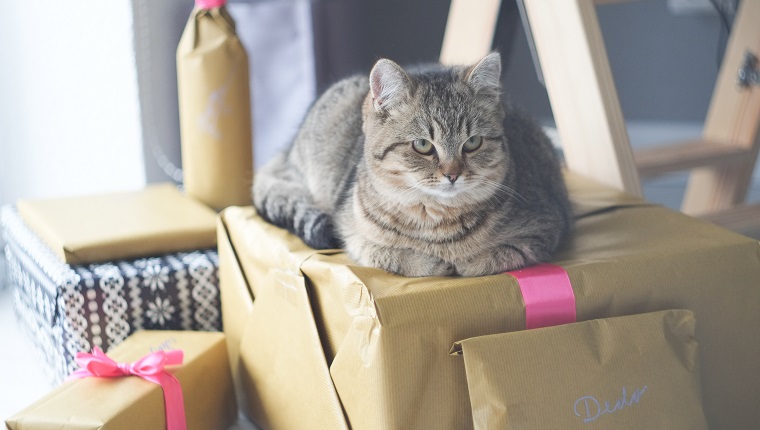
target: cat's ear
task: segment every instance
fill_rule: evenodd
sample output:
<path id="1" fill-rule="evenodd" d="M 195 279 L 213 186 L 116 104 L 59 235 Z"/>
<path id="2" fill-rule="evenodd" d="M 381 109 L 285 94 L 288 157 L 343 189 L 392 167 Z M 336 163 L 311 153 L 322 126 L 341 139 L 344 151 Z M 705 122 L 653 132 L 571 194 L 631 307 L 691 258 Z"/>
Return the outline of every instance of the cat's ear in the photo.
<path id="1" fill-rule="evenodd" d="M 384 59 L 380 59 L 371 70 L 369 79 L 373 105 L 376 111 L 388 110 L 398 103 L 404 100 L 409 95 L 410 78 L 400 66 L 391 60 Z"/>
<path id="2" fill-rule="evenodd" d="M 501 55 L 497 52 L 493 52 L 485 57 L 476 64 L 468 69 L 465 80 L 475 89 L 476 93 L 498 96 L 501 92 Z"/>

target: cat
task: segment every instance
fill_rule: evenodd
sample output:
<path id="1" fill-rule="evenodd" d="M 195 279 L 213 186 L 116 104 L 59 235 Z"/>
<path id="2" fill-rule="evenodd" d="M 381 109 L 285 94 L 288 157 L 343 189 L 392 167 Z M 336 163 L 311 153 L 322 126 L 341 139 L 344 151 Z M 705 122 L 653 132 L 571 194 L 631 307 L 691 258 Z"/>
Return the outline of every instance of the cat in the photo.
<path id="1" fill-rule="evenodd" d="M 549 259 L 571 229 L 572 217 L 558 158 L 547 136 L 534 121 L 522 113 L 505 105 L 501 93 L 501 56 L 495 51 L 472 66 L 429 65 L 404 69 L 389 59 L 379 59 L 368 76 L 349 77 L 328 88 L 309 110 L 291 146 L 262 167 L 254 176 L 253 202 L 261 217 L 300 236 L 307 245 L 318 249 L 343 247 L 350 258 L 360 265 L 377 267 L 404 276 L 483 276 L 516 269 Z"/>

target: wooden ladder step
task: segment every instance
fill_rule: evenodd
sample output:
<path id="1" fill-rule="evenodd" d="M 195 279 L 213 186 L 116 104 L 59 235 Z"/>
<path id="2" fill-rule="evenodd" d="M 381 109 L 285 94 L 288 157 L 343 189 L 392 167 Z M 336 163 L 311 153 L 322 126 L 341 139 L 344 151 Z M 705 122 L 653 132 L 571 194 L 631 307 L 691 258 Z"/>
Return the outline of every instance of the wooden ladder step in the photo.
<path id="1" fill-rule="evenodd" d="M 713 166 L 744 161 L 753 155 L 751 149 L 739 147 L 701 139 L 694 139 L 655 147 L 648 149 L 636 151 L 634 157 L 640 176 L 645 177 L 655 176 L 671 172 L 687 170 L 698 167 Z"/>
<path id="2" fill-rule="evenodd" d="M 731 230 L 751 235 L 754 237 L 759 237 L 760 231 L 760 204 L 747 204 L 735 206 L 729 209 L 700 216 L 700 218 L 709 222 L 722 226 Z"/>

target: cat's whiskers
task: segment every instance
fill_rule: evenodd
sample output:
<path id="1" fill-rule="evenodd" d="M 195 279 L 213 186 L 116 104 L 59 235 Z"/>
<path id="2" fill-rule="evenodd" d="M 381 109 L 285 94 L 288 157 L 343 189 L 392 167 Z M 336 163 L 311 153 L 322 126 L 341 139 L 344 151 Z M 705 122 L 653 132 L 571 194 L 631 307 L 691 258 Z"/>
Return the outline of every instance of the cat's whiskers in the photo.
<path id="1" fill-rule="evenodd" d="M 481 184 L 491 188 L 493 190 L 500 191 L 504 193 L 509 197 L 513 198 L 524 205 L 530 205 L 527 199 L 514 189 L 499 182 L 491 180 L 483 176 L 478 176 L 478 178 L 481 182 Z M 496 192 L 491 198 L 498 199 L 499 195 Z"/>

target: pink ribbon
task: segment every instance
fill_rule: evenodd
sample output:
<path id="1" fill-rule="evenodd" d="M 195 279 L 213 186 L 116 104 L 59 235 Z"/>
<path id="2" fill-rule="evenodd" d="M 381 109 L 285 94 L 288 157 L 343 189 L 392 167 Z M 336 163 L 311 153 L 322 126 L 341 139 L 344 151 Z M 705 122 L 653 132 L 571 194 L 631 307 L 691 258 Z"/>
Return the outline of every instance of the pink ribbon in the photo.
<path id="1" fill-rule="evenodd" d="M 132 363 L 118 363 L 106 355 L 97 345 L 92 354 L 81 352 L 76 354 L 76 362 L 82 367 L 72 373 L 68 378 L 103 377 L 121 377 L 133 375 L 154 383 L 158 384 L 162 387 L 164 394 L 167 430 L 186 430 L 186 421 L 183 396 L 180 383 L 174 376 L 164 370 L 164 366 L 183 364 L 183 350 L 170 350 L 153 352 Z"/>
<path id="2" fill-rule="evenodd" d="M 227 0 L 195 0 L 195 6 L 201 9 L 211 9 L 220 7 L 226 5 Z"/>
<path id="3" fill-rule="evenodd" d="M 526 329 L 545 327 L 569 323 L 576 321 L 576 307 L 574 293 L 567 273 L 562 267 L 550 264 L 541 264 L 514 271 L 506 272 L 517 279 L 525 303 L 526 323 Z"/>

